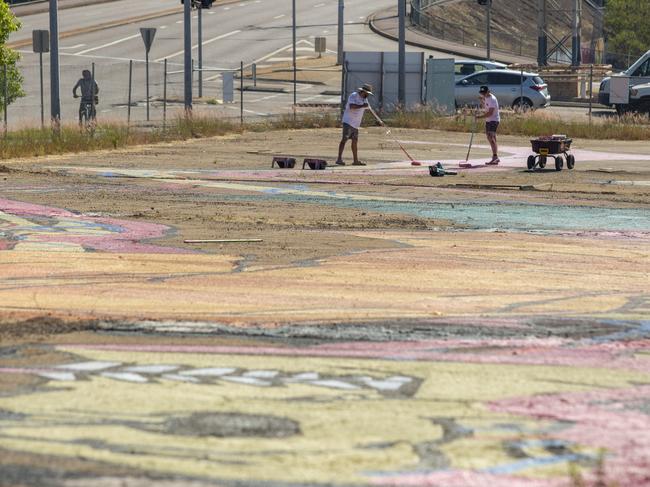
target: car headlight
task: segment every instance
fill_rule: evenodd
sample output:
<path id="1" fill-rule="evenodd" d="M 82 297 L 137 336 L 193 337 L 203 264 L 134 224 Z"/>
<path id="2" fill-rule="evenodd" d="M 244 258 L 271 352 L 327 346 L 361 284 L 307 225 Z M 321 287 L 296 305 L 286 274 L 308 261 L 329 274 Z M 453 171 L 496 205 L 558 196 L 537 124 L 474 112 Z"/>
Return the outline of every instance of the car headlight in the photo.
<path id="1" fill-rule="evenodd" d="M 637 96 L 638 92 L 638 90 L 636 89 L 631 89 L 630 92 L 631 96 Z"/>

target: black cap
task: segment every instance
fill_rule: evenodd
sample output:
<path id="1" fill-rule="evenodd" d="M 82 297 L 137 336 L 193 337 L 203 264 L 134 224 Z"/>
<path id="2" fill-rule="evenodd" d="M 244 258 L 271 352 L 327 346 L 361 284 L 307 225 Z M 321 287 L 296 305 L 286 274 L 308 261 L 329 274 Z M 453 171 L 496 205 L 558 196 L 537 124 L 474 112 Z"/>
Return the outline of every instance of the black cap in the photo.
<path id="1" fill-rule="evenodd" d="M 481 86 L 479 90 L 479 93 L 484 94 L 489 92 L 489 87 L 487 86 Z"/>

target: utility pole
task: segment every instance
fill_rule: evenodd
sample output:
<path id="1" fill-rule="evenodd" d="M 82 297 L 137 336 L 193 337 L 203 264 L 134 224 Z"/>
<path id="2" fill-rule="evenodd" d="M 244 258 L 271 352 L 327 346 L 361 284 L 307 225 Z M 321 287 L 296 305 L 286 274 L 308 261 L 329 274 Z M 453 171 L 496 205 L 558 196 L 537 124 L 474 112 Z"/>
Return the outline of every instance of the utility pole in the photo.
<path id="1" fill-rule="evenodd" d="M 492 0 L 488 0 L 486 5 L 487 11 L 486 19 L 487 17 L 486 24 L 487 22 L 486 31 L 487 29 L 486 36 L 486 45 L 487 43 L 486 51 L 487 49 L 486 56 L 488 61 L 492 60 L 491 59 L 491 20 Z"/>
<path id="2" fill-rule="evenodd" d="M 199 68 L 198 77 L 198 95 L 201 99 L 203 95 L 203 74 L 202 70 L 203 66 L 202 39 L 203 39 L 202 32 L 202 13 L 203 7 L 201 2 L 198 2 L 197 6 L 198 14 L 198 70 Z"/>
<path id="3" fill-rule="evenodd" d="M 293 52 L 292 56 L 293 60 L 293 94 L 294 118 L 295 116 L 295 112 L 297 101 L 297 77 L 296 44 L 296 29 L 297 31 L 296 22 L 296 0 L 292 0 L 292 38 Z"/>
<path id="4" fill-rule="evenodd" d="M 191 54 L 192 48 L 191 23 L 191 0 L 184 1 L 184 103 L 186 115 L 190 115 L 192 108 L 192 58 Z"/>
<path id="5" fill-rule="evenodd" d="M 58 34 L 58 5 L 57 0 L 49 0 L 50 45 L 50 70 L 51 118 L 54 129 L 58 131 L 61 119 L 60 92 L 60 79 Z"/>
<path id="6" fill-rule="evenodd" d="M 401 108 L 404 109 L 406 105 L 406 60 L 405 37 L 406 0 L 398 0 L 399 4 L 398 6 L 399 18 L 399 40 L 398 63 L 398 102 Z"/>
<path id="7" fill-rule="evenodd" d="M 539 66 L 546 66 L 547 64 L 548 41 L 547 32 L 547 0 L 538 0 L 538 49 L 537 62 Z"/>
<path id="8" fill-rule="evenodd" d="M 572 53 L 572 66 L 580 66 L 581 62 L 581 39 L 582 17 L 582 0 L 574 0 L 573 17 Z"/>
<path id="9" fill-rule="evenodd" d="M 337 65 L 343 65 L 344 41 L 344 0 L 338 0 L 338 35 L 337 58 Z"/>

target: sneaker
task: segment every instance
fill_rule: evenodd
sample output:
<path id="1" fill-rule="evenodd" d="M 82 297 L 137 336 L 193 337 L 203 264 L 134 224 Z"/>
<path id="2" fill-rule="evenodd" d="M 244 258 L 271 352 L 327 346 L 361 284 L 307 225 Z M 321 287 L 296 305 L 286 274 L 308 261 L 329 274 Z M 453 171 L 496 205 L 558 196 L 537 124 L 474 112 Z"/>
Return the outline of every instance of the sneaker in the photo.
<path id="1" fill-rule="evenodd" d="M 345 162 L 343 160 L 339 159 L 338 161 L 337 159 L 335 163 L 336 165 L 345 166 Z"/>
<path id="2" fill-rule="evenodd" d="M 366 166 L 366 163 L 364 163 L 360 161 L 356 161 L 351 165 L 358 166 Z"/>
<path id="3" fill-rule="evenodd" d="M 493 157 L 491 161 L 487 162 L 486 165 L 498 165 L 500 163 L 500 159 L 497 157 Z"/>

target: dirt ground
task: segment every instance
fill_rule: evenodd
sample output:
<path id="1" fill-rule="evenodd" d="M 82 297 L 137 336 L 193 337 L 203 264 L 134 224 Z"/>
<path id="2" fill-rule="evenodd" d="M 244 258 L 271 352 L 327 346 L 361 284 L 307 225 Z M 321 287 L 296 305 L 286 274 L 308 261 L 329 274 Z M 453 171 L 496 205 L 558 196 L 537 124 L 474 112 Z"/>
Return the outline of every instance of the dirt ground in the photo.
<path id="1" fill-rule="evenodd" d="M 270 204 L 265 200 L 234 201 L 222 196 L 230 191 L 215 191 L 191 184 L 191 179 L 202 179 L 202 173 L 192 172 L 178 176 L 190 184 L 168 185 L 137 178 L 102 178 L 95 175 L 71 172 L 69 168 L 92 168 L 171 171 L 244 171 L 210 175 L 215 180 L 247 182 L 249 176 L 245 171 L 257 171 L 255 181 L 269 185 L 308 184 L 320 191 L 346 190 L 363 195 L 381 195 L 413 201 L 436 197 L 451 201 L 508 199 L 546 204 L 647 208 L 650 203 L 650 186 L 640 184 L 650 179 L 646 162 L 619 164 L 612 170 L 610 161 L 578 161 L 575 171 L 526 172 L 523 167 L 494 171 L 467 171 L 455 176 L 432 178 L 422 171 L 372 171 L 379 165 L 405 160 L 404 156 L 380 128 L 368 128 L 362 135 L 360 146 L 361 158 L 368 162 L 368 172 L 362 173 L 347 167 L 325 172 L 293 170 L 268 172 L 273 155 L 285 155 L 297 158 L 299 166 L 304 157 L 321 158 L 334 162 L 338 140 L 338 130 L 332 129 L 243 134 L 98 153 L 87 153 L 44 158 L 4 161 L 1 181 L 6 198 L 62 208 L 86 214 L 156 222 L 173 227 L 176 231 L 156 243 L 206 252 L 225 252 L 239 254 L 258 263 L 277 264 L 310 260 L 344 253 L 386 247 L 387 242 L 339 231 L 396 229 L 417 231 L 457 227 L 453 221 L 299 202 Z M 444 142 L 457 145 L 410 145 L 413 157 L 425 160 L 464 159 L 467 135 L 415 130 L 394 131 L 402 140 Z M 577 146 L 614 153 L 647 153 L 648 144 L 584 141 Z M 263 238 L 263 245 L 244 243 L 193 245 L 182 243 L 188 239 L 232 239 L 236 238 Z M 501 144 L 526 146 L 527 139 L 504 136 Z M 486 148 L 478 148 L 473 157 L 488 156 Z M 625 180 L 625 185 L 610 184 L 614 180 Z"/>

